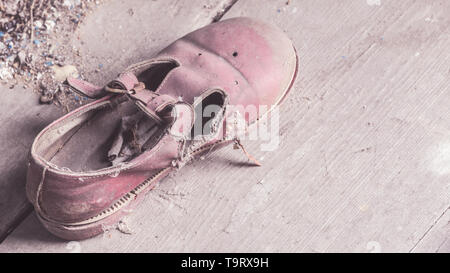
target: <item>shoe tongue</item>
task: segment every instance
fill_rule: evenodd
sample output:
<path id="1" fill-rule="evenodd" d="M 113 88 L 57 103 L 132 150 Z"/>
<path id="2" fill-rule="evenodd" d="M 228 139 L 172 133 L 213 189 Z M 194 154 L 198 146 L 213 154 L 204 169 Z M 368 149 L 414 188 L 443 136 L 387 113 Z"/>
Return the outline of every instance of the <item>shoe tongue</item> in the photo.
<path id="1" fill-rule="evenodd" d="M 160 136 L 168 133 L 177 139 L 180 138 L 185 138 L 190 134 L 193 124 L 194 116 L 194 112 L 191 105 L 182 102 L 178 102 L 167 107 L 159 114 L 159 118 L 163 121 L 162 125 L 155 123 L 156 119 L 148 114 L 146 111 L 139 111 L 122 117 L 120 128 L 110 147 L 107 157 L 113 166 L 133 159 L 138 156 L 144 151 L 148 149 L 153 149 L 154 145 L 160 141 Z"/>
<path id="2" fill-rule="evenodd" d="M 145 89 L 131 96 L 135 99 L 135 102 L 139 109 L 144 112 L 147 116 L 154 120 L 161 125 L 165 124 L 169 124 L 170 128 L 169 130 L 171 134 L 178 136 L 188 135 L 193 125 L 194 117 L 194 111 L 192 105 L 182 102 L 176 101 L 172 96 L 156 94 L 151 91 Z"/>

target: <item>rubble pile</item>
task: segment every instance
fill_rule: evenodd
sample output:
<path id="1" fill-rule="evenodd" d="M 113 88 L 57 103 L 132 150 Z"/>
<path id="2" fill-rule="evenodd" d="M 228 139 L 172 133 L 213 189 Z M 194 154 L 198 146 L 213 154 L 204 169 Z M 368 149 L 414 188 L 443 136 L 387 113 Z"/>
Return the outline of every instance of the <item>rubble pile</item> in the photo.
<path id="1" fill-rule="evenodd" d="M 1 0 L 0 5 L 0 83 L 8 84 L 12 89 L 15 85 L 22 84 L 24 88 L 29 88 L 41 92 L 41 103 L 51 103 L 55 99 L 56 103 L 64 104 L 60 99 L 65 97 L 61 80 L 69 73 L 76 76 L 78 72 L 76 68 L 80 51 L 73 47 L 71 42 L 74 37 L 74 31 L 89 10 L 101 1 L 87 0 Z"/>

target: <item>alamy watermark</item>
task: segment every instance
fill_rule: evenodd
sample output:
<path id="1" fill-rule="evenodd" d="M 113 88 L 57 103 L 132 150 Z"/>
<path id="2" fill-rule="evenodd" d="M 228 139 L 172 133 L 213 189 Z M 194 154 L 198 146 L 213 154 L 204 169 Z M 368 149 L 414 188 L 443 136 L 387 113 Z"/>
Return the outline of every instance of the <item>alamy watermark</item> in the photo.
<path id="1" fill-rule="evenodd" d="M 176 119 L 183 119 L 183 123 L 179 124 L 174 133 L 189 140 L 201 139 L 212 134 L 217 138 L 228 140 L 236 139 L 243 140 L 259 141 L 261 151 L 274 151 L 279 147 L 280 139 L 280 115 L 279 106 L 257 105 L 228 105 L 224 108 L 219 105 L 211 104 L 204 107 L 200 105 L 195 107 L 196 116 L 193 122 L 189 117 L 184 116 L 186 113 L 174 111 L 173 114 L 177 115 Z"/>

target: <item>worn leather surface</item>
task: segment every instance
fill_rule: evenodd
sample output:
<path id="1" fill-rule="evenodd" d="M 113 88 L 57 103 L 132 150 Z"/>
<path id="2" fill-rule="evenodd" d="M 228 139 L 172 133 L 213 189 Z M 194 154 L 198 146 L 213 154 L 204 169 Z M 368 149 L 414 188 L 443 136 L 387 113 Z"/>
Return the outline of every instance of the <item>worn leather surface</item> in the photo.
<path id="1" fill-rule="evenodd" d="M 125 94 L 147 109 L 151 116 L 155 114 L 159 116 L 162 109 L 169 104 L 174 105 L 178 111 L 171 127 L 155 147 L 123 165 L 89 172 L 70 172 L 56 168 L 50 164 L 38 153 L 36 148 L 48 135 L 49 130 L 82 112 L 117 96 L 105 92 L 105 88 L 96 86 L 77 79 L 68 79 L 69 84 L 79 91 L 93 98 L 106 96 L 70 113 L 51 124 L 38 135 L 33 145 L 27 181 L 27 195 L 42 217 L 50 221 L 65 223 L 82 221 L 96 215 L 162 168 L 175 168 L 174 162 L 181 160 L 182 136 L 190 133 L 184 128 L 190 128 L 194 119 L 192 105 L 197 97 L 212 89 L 224 90 L 230 105 L 257 106 L 263 105 L 272 106 L 278 103 L 292 80 L 296 63 L 294 50 L 290 41 L 279 29 L 248 18 L 236 18 L 209 25 L 191 33 L 171 44 L 151 60 L 131 66 L 108 85 L 112 89 L 123 89 Z M 146 89 L 134 92 L 137 83 L 137 76 L 148 64 L 163 59 L 173 59 L 180 65 L 170 71 L 155 93 Z M 254 122 L 262 113 L 257 116 L 246 116 L 247 123 Z"/>

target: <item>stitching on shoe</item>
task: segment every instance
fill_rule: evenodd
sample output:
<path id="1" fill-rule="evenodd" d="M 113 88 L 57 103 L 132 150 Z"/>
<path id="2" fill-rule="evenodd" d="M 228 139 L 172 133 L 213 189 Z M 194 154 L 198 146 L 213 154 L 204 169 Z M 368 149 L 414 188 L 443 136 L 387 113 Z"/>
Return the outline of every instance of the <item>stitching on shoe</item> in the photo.
<path id="1" fill-rule="evenodd" d="M 72 178 L 77 179 L 77 176 L 83 176 L 81 177 L 84 181 L 96 178 L 97 178 L 109 176 L 115 172 L 120 171 L 120 172 L 130 170 L 134 168 L 138 168 L 140 165 L 145 163 L 152 159 L 152 158 L 155 154 L 157 152 L 170 140 L 168 139 L 164 139 L 157 144 L 149 153 L 148 157 L 144 158 L 139 164 L 133 164 L 132 166 L 130 163 L 128 167 L 122 168 L 112 167 L 106 168 L 97 172 L 102 172 L 106 171 L 106 173 L 104 173 L 96 175 L 89 175 L 89 173 L 85 175 L 82 173 L 78 172 L 66 173 L 62 173 L 61 170 L 55 169 L 49 169 L 49 171 L 65 178 Z M 49 165 L 47 161 L 45 165 Z M 47 166 L 42 166 L 45 167 Z"/>
<path id="2" fill-rule="evenodd" d="M 87 219 L 79 222 L 73 223 L 60 222 L 53 220 L 49 217 L 45 216 L 41 210 L 39 210 L 39 215 L 47 221 L 62 225 L 71 226 L 78 226 L 90 224 L 97 222 L 117 212 L 121 209 L 126 205 L 132 201 L 132 198 L 136 199 L 138 194 L 139 194 L 149 186 L 150 186 L 152 182 L 167 170 L 173 169 L 173 167 L 167 167 L 162 169 L 150 177 L 145 180 L 134 188 L 134 189 L 123 195 L 119 198 L 111 205 L 98 214 Z M 219 141 L 206 145 L 195 150 L 190 155 L 194 156 L 199 153 L 210 148 L 215 145 L 219 144 L 227 140 L 219 140 Z M 36 206 L 39 206 L 38 202 Z"/>

